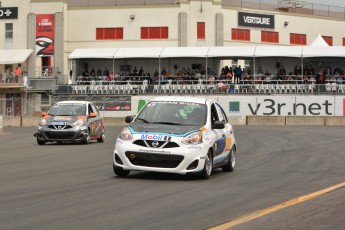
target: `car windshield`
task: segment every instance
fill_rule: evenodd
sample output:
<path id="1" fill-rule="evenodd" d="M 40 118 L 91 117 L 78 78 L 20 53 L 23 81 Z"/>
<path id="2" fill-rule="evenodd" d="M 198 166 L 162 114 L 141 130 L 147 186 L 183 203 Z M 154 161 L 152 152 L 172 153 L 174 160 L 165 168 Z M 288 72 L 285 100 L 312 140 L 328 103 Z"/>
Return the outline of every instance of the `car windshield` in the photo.
<path id="1" fill-rule="evenodd" d="M 86 114 L 86 106 L 85 104 L 75 103 L 71 104 L 73 103 L 63 104 L 59 103 L 52 106 L 48 112 L 48 115 L 57 116 L 85 116 Z"/>
<path id="2" fill-rule="evenodd" d="M 194 125 L 201 126 L 206 123 L 206 116 L 207 112 L 206 105 L 192 102 L 162 101 L 151 101 L 142 109 L 136 118 L 136 121 L 145 123 L 149 123 L 171 125 Z"/>

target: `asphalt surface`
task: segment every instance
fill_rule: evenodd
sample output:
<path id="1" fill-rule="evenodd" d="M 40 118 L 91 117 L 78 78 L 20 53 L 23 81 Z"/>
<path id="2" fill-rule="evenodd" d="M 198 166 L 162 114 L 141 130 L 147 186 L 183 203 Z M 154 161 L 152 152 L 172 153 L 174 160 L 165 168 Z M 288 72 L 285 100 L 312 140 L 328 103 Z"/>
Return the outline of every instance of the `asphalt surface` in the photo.
<path id="1" fill-rule="evenodd" d="M 207 229 L 230 221 L 252 212 L 268 208 L 294 198 L 312 193 L 340 183 L 345 182 L 345 155 L 344 146 L 345 140 L 344 127 L 336 126 L 235 126 L 235 133 L 238 144 L 237 166 L 234 173 L 226 173 L 216 169 L 209 180 L 202 180 L 181 175 L 141 172 L 132 172 L 127 179 L 114 176 L 112 169 L 112 156 L 115 140 L 121 128 L 117 127 L 107 127 L 106 131 L 107 139 L 105 143 L 92 142 L 88 145 L 72 144 L 48 144 L 40 147 L 33 136 L 36 128 L 5 128 L 0 136 L 0 229 L 191 229 Z M 324 195 L 277 211 L 253 220 L 237 225 L 232 229 L 345 229 L 345 188 L 341 188 Z"/>

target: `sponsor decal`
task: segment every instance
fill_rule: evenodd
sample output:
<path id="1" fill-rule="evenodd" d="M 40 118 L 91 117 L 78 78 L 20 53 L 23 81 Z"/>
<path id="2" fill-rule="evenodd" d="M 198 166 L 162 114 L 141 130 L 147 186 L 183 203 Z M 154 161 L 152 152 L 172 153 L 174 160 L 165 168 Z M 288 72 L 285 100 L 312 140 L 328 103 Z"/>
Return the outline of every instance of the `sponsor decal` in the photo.
<path id="1" fill-rule="evenodd" d="M 148 140 L 163 141 L 170 141 L 171 139 L 171 137 L 162 135 L 150 134 L 142 134 L 140 138 L 140 139 L 144 140 Z"/>
<path id="2" fill-rule="evenodd" d="M 168 151 L 160 150 L 146 149 L 148 150 L 144 149 L 139 149 L 139 152 L 154 153 L 160 153 L 169 154 L 172 152 Z"/>

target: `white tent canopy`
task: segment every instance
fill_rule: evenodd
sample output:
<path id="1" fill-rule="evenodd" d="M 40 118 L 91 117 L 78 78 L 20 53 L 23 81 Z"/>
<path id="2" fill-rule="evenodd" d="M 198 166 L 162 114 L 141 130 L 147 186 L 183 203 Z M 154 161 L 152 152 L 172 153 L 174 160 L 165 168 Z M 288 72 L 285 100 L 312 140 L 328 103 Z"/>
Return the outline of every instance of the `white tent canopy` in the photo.
<path id="1" fill-rule="evenodd" d="M 0 64 L 15 64 L 20 63 L 20 64 L 26 61 L 33 51 L 32 49 L 9 49 L 7 50 L 0 50 Z"/>
<path id="2" fill-rule="evenodd" d="M 69 59 L 98 58 L 110 59 L 133 58 L 226 58 L 231 59 L 235 58 L 268 57 L 291 57 L 298 58 L 321 57 L 345 57 L 345 46 L 278 46 L 274 45 L 268 46 L 239 46 L 217 47 L 151 47 L 129 48 L 104 48 L 82 49 L 76 49 L 69 55 Z M 1 52 L 0 60 L 0 64 L 7 60 L 6 55 L 10 57 L 9 50 L 2 50 L 3 54 Z M 14 52 L 20 56 L 20 54 L 24 56 L 24 62 L 33 50 L 28 50 L 25 52 Z M 21 59 L 18 61 L 12 61 L 12 63 L 20 63 Z"/>
<path id="3" fill-rule="evenodd" d="M 310 45 L 312 47 L 329 47 L 329 45 L 327 43 L 319 33 L 316 38 L 314 40 Z"/>
<path id="4" fill-rule="evenodd" d="M 216 57 L 223 58 L 229 57 L 242 58 L 250 58 L 254 56 L 256 46 L 231 46 L 223 47 L 217 46 L 219 47 L 210 47 L 209 52 L 208 50 L 207 57 L 210 58 Z"/>
<path id="5" fill-rule="evenodd" d="M 163 50 L 163 47 L 141 47 L 139 48 L 119 48 L 119 49 L 114 56 L 115 59 L 126 58 L 159 58 Z"/>
<path id="6" fill-rule="evenodd" d="M 69 59 L 73 59 L 90 58 L 101 59 L 99 58 L 108 59 L 113 59 L 114 56 L 118 50 L 118 48 L 91 48 L 87 49 L 77 49 L 72 52 L 69 56 Z"/>
<path id="7" fill-rule="evenodd" d="M 302 46 L 257 46 L 255 52 L 255 57 L 292 57 L 301 58 L 302 56 Z"/>
<path id="8" fill-rule="evenodd" d="M 305 46 L 304 48 L 303 46 L 302 56 L 303 58 L 316 57 L 345 57 L 345 46 L 335 46 L 321 47 L 317 47 Z"/>
<path id="9" fill-rule="evenodd" d="M 185 58 L 191 57 L 198 58 L 206 58 L 208 53 L 209 47 L 168 47 L 164 48 L 160 56 L 162 58 Z"/>

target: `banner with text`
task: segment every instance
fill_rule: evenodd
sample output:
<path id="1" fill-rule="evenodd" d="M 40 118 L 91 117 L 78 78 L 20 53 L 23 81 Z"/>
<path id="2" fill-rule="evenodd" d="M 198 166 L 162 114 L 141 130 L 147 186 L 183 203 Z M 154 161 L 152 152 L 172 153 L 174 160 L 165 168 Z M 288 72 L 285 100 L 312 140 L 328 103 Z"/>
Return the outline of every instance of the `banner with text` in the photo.
<path id="1" fill-rule="evenodd" d="M 39 14 L 37 15 L 36 16 L 36 55 L 41 56 L 50 56 L 54 54 L 54 14 Z"/>

